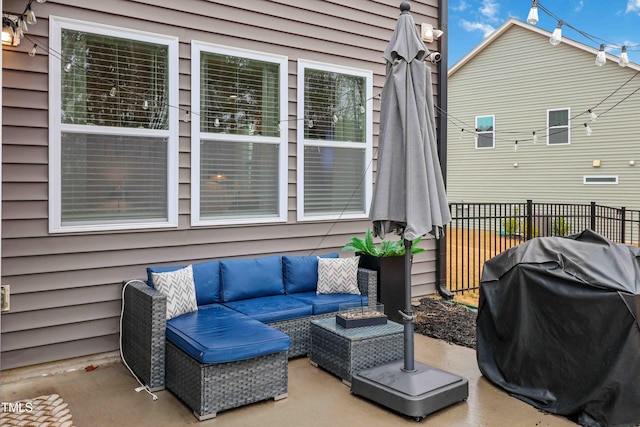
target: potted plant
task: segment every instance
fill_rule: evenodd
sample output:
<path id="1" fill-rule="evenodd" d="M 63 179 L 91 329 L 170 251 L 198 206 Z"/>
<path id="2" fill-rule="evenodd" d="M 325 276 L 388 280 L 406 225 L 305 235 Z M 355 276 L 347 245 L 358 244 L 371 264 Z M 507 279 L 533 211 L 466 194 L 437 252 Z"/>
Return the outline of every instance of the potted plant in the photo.
<path id="1" fill-rule="evenodd" d="M 349 243 L 344 246 L 341 250 L 352 250 L 360 257 L 359 266 L 378 272 L 377 295 L 378 302 L 384 304 L 384 311 L 390 320 L 401 323 L 402 319 L 398 311 L 404 308 L 405 272 L 404 261 L 405 249 L 403 240 L 393 241 L 382 241 L 379 245 L 375 244 L 371 230 L 367 230 L 364 238 L 352 237 Z M 427 251 L 419 245 L 421 238 L 413 240 L 411 251 L 411 255 Z"/>

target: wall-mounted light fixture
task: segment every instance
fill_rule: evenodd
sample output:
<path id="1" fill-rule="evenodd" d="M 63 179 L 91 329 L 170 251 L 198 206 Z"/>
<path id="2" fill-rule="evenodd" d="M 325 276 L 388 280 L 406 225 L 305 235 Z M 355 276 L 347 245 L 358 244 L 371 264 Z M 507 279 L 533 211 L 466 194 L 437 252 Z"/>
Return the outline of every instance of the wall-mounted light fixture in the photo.
<path id="1" fill-rule="evenodd" d="M 429 43 L 434 41 L 441 37 L 444 33 L 443 31 L 438 29 L 434 29 L 432 25 L 425 23 L 420 24 L 421 30 L 421 37 L 424 42 Z"/>
<path id="2" fill-rule="evenodd" d="M 20 44 L 20 33 L 22 30 L 20 25 L 18 16 L 6 13 L 2 13 L 2 45 L 17 46 Z"/>

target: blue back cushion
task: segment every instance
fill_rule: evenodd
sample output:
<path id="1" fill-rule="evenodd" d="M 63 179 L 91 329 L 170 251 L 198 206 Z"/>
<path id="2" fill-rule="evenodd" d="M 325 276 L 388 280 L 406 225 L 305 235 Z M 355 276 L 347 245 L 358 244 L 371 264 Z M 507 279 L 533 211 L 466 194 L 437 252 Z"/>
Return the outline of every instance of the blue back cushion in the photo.
<path id="1" fill-rule="evenodd" d="M 284 294 L 284 287 L 283 283 L 281 257 L 279 256 L 273 256 L 262 258 L 230 260 L 224 260 L 220 261 L 222 298 L 223 302 L 234 301 L 251 298 L 274 295 Z"/>
<path id="2" fill-rule="evenodd" d="M 283 256 L 282 261 L 284 277 L 284 286 L 287 294 L 314 291 L 316 290 L 318 278 L 318 263 L 317 256 Z M 323 258 L 339 258 L 338 253 L 332 253 L 319 256 Z"/>
<path id="3" fill-rule="evenodd" d="M 221 288 L 220 275 L 220 261 L 208 261 L 203 263 L 193 264 L 193 273 L 197 302 L 198 306 L 219 302 L 221 301 L 220 288 Z"/>

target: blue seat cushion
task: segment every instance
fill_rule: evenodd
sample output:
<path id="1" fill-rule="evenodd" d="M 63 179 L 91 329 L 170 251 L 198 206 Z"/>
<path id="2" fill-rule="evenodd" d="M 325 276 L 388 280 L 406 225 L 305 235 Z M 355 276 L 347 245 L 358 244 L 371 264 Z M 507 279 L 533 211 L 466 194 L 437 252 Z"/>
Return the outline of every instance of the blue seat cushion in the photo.
<path id="1" fill-rule="evenodd" d="M 282 265 L 280 256 L 272 256 L 263 258 L 228 260 L 224 260 L 220 261 L 221 270 L 221 277 L 222 301 L 227 302 L 272 295 L 279 295 L 284 294 L 284 288 L 282 274 Z"/>
<path id="2" fill-rule="evenodd" d="M 197 263 L 192 265 L 196 296 L 198 306 L 219 302 L 221 301 L 220 288 L 221 288 L 220 277 L 220 261 L 206 261 L 208 262 Z"/>
<path id="3" fill-rule="evenodd" d="M 287 294 L 303 292 L 315 291 L 318 280 L 318 256 L 283 256 L 282 261 L 285 291 Z M 339 258 L 338 253 L 332 253 L 319 256 L 323 258 Z"/>
<path id="4" fill-rule="evenodd" d="M 289 350 L 290 338 L 285 334 L 258 321 L 220 304 L 210 304 L 199 308 L 196 312 L 189 313 L 173 318 L 167 322 L 166 336 L 168 340 L 200 362 L 208 364 L 229 362 L 248 359 Z"/>
<path id="5" fill-rule="evenodd" d="M 296 293 L 289 296 L 305 303 L 313 306 L 313 315 L 328 313 L 338 311 L 341 304 L 350 303 L 359 303 L 366 306 L 368 303 L 368 297 L 366 296 L 351 294 L 318 294 L 314 291 L 312 292 Z"/>
<path id="6" fill-rule="evenodd" d="M 262 322 L 268 323 L 277 321 L 293 319 L 312 315 L 313 310 L 311 305 L 285 295 L 275 295 L 223 303 L 227 306 L 233 309 Z"/>

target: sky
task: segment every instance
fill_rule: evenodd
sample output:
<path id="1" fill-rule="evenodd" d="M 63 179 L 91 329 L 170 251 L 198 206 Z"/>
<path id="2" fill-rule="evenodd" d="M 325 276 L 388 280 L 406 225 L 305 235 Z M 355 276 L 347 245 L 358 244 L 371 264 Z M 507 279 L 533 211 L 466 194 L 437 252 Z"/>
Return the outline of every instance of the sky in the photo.
<path id="1" fill-rule="evenodd" d="M 605 41 L 607 46 L 616 46 L 616 48 L 607 48 L 610 54 L 620 56 L 620 46 L 626 45 L 630 61 L 640 65 L 640 0 L 539 0 L 539 4 L 545 8 L 555 16 L 580 31 Z M 510 18 L 526 21 L 532 2 L 528 0 L 449 0 L 448 57 L 448 67 L 452 66 L 478 45 L 497 28 Z M 565 25 L 562 29 L 562 36 L 569 38 L 598 49 L 601 41 L 592 41 Z M 535 25 L 551 33 L 559 22 L 539 9 L 539 22 Z"/>

